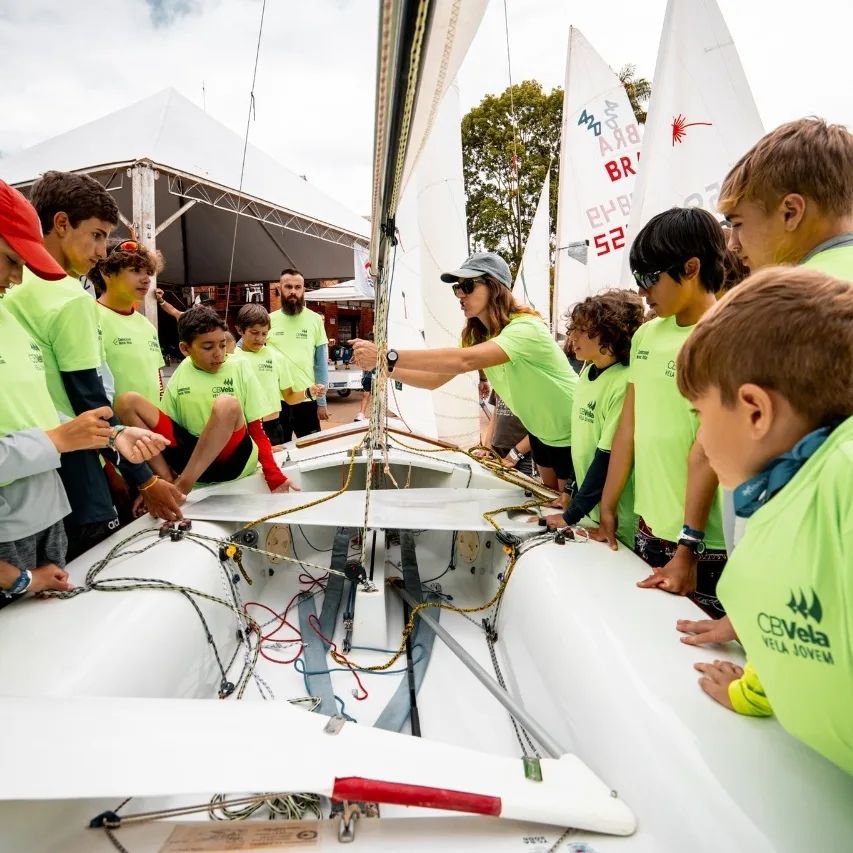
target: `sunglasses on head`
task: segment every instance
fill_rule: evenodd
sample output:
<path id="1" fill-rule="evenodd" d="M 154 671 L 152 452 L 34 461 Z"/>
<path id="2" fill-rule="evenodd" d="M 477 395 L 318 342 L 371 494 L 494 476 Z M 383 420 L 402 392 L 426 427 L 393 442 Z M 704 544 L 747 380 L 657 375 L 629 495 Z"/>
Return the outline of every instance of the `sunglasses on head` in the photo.
<path id="1" fill-rule="evenodd" d="M 485 283 L 484 278 L 476 278 L 470 279 L 460 280 L 456 283 L 452 285 L 452 289 L 455 296 L 466 295 L 470 295 L 473 291 L 478 283 Z"/>
<path id="2" fill-rule="evenodd" d="M 126 240 L 117 244 L 110 250 L 110 254 L 117 252 L 138 252 L 141 244 L 134 240 Z"/>

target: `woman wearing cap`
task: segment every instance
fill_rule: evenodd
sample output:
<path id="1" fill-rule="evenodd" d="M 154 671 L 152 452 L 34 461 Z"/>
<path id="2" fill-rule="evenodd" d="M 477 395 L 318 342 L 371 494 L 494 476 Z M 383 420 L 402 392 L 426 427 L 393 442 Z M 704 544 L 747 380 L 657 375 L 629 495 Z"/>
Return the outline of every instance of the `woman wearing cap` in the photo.
<path id="1" fill-rule="evenodd" d="M 62 519 L 71 510 L 57 471 L 61 453 L 115 445 L 118 435 L 106 419 L 113 413 L 109 407 L 91 410 L 61 424 L 47 387 L 40 349 L 0 300 L 0 410 L 0 598 L 0 608 L 25 593 L 50 589 L 66 590 L 71 588 L 64 568 L 67 542 Z M 24 265 L 40 278 L 55 281 L 65 278 L 66 272 L 45 249 L 37 213 L 21 194 L 0 180 L 0 296 L 12 284 L 20 284 Z M 150 458 L 162 447 L 162 439 L 141 429 L 122 433 L 118 446 L 138 460 Z"/>
<path id="2" fill-rule="evenodd" d="M 561 489 L 572 476 L 571 453 L 571 412 L 576 376 L 539 315 L 513 299 L 510 270 L 505 261 L 495 253 L 485 252 L 471 255 L 459 269 L 441 274 L 441 280 L 451 285 L 466 319 L 461 338 L 461 347 L 425 350 L 386 350 L 387 369 L 397 381 L 427 389 L 436 389 L 460 373 L 482 370 L 494 389 L 529 432 L 534 460 L 546 485 Z M 378 354 L 375 344 L 357 339 L 353 343 L 356 363 L 364 370 L 376 367 Z"/>

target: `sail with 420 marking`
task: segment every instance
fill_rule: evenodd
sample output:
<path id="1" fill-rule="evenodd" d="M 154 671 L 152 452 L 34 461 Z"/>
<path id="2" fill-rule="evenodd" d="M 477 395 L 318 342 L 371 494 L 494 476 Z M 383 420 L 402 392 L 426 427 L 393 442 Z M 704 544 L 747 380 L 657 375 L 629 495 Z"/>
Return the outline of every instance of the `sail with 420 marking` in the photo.
<path id="1" fill-rule="evenodd" d="M 617 76 L 577 28 L 572 27 L 569 34 L 561 137 L 555 284 L 552 305 L 552 322 L 555 333 L 565 329 L 565 314 L 569 306 L 604 288 L 618 285 L 627 239 L 626 231 L 632 207 L 632 194 L 639 163 L 642 134 L 623 86 Z"/>

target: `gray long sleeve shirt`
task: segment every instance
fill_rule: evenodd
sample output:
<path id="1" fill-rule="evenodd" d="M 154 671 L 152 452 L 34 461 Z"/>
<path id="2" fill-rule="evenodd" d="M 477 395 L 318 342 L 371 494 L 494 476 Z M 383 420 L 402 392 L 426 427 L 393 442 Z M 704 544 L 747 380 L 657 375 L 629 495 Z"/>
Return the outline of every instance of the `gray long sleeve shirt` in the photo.
<path id="1" fill-rule="evenodd" d="M 0 437 L 0 484 L 0 511 L 0 542 L 12 542 L 33 535 L 53 525 L 71 511 L 58 471 L 61 456 L 43 430 L 32 428 Z"/>

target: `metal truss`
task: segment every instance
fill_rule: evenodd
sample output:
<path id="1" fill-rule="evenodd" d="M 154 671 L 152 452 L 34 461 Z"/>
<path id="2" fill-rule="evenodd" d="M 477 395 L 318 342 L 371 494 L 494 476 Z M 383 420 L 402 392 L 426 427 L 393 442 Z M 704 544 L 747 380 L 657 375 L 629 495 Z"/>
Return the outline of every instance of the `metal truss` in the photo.
<path id="1" fill-rule="evenodd" d="M 213 186 L 189 175 L 165 172 L 168 182 L 168 189 L 171 194 L 186 199 L 192 199 L 215 208 L 228 211 L 288 230 L 304 234 L 347 247 L 366 246 L 368 242 L 366 238 L 335 228 L 241 195 L 235 191 Z"/>

